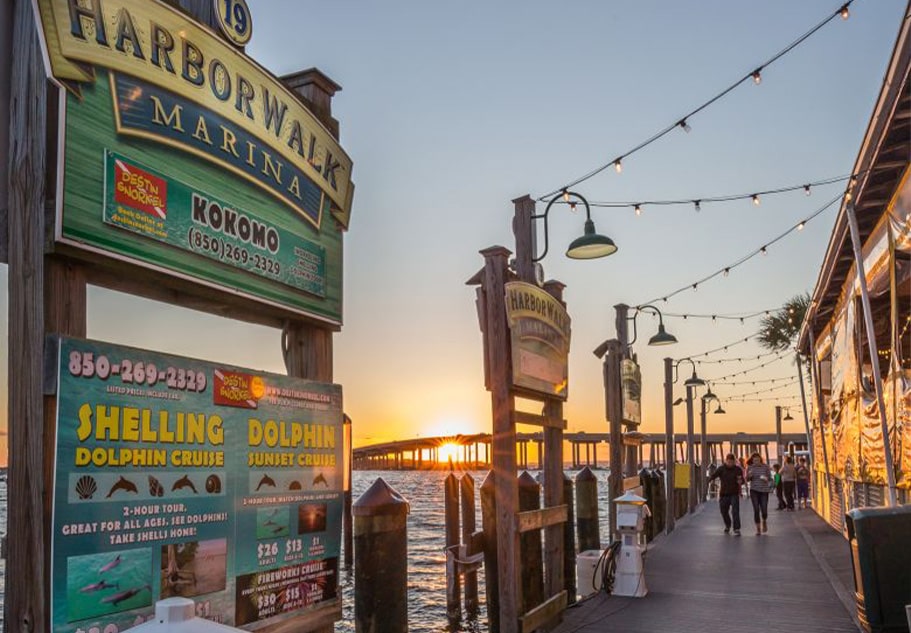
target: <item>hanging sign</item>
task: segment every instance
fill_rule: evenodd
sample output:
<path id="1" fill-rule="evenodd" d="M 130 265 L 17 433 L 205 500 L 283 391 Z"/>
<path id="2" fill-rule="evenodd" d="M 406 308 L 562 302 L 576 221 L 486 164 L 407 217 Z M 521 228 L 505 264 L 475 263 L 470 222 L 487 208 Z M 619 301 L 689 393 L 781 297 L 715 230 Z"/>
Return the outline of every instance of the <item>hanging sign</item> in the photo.
<path id="1" fill-rule="evenodd" d="M 58 154 L 62 175 L 58 189 L 57 241 L 182 277 L 337 324 L 341 322 L 342 232 L 348 225 L 353 192 L 351 161 L 335 139 L 298 97 L 278 79 L 219 36 L 161 0 L 37 0 L 41 31 L 53 77 L 63 88 Z M 159 234 L 174 235 L 171 217 L 193 218 L 195 193 L 282 235 L 279 252 L 263 252 L 240 236 L 240 242 L 222 231 L 217 258 L 202 248 L 184 248 Z M 226 31 L 248 36 L 252 23 L 244 0 L 221 0 L 215 4 Z M 127 171 L 113 171 L 111 156 L 146 173 L 130 180 Z M 109 220 L 113 212 L 144 225 L 158 223 L 152 232 Z M 131 195 L 111 196 L 128 184 Z"/>
<path id="2" fill-rule="evenodd" d="M 634 360 L 630 359 L 623 359 L 621 362 L 621 385 L 623 412 L 623 422 L 632 427 L 637 427 L 641 422 L 641 373 L 640 368 Z"/>
<path id="3" fill-rule="evenodd" d="M 51 630 L 55 633 L 118 632 L 151 618 L 156 600 L 176 596 L 192 598 L 201 617 L 252 631 L 339 601 L 338 574 L 343 495 L 341 387 L 93 341 L 63 338 L 59 346 L 52 542 Z"/>
<path id="4" fill-rule="evenodd" d="M 505 283 L 507 316 L 510 330 L 513 386 L 564 400 L 568 397 L 568 358 L 571 328 L 570 318 L 561 302 L 545 291 L 535 285 L 523 282 Z"/>

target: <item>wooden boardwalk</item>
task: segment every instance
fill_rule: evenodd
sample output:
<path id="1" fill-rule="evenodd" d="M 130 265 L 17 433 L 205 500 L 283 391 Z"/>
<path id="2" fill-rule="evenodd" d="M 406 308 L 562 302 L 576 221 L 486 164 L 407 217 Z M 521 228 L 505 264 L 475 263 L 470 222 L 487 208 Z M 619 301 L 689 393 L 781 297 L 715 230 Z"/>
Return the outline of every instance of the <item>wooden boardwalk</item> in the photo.
<path id="1" fill-rule="evenodd" d="M 601 593 L 566 611 L 563 622 L 554 633 L 604 633 L 614 631 L 628 633 L 744 633 L 796 631 L 803 633 L 856 633 L 860 630 L 845 605 L 850 599 L 850 562 L 847 542 L 809 509 L 790 513 L 770 510 L 768 534 L 756 536 L 749 499 L 741 499 L 742 537 L 726 536 L 716 502 L 708 502 L 693 515 L 680 521 L 672 535 L 656 539 L 646 556 L 645 571 L 649 595 L 640 599 L 611 596 Z"/>

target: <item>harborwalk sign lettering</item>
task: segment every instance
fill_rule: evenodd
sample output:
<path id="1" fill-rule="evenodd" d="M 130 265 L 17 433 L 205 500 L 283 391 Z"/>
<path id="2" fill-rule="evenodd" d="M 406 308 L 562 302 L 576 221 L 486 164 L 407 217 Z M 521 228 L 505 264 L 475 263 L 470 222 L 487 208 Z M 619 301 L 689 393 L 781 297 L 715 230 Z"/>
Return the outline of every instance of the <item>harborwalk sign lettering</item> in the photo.
<path id="1" fill-rule="evenodd" d="M 145 109 L 145 125 L 121 126 L 138 136 L 175 140 L 200 155 L 224 165 L 294 206 L 304 217 L 319 227 L 322 209 L 305 206 L 304 190 L 311 182 L 330 200 L 334 215 L 346 226 L 352 197 L 351 160 L 331 135 L 282 83 L 239 52 L 174 9 L 154 0 L 41 0 L 38 4 L 54 77 L 78 92 L 81 84 L 94 84 L 95 74 L 84 64 L 109 69 L 112 78 L 122 74 L 144 80 L 131 82 L 117 105 Z"/>
<path id="2" fill-rule="evenodd" d="M 571 320 L 563 305 L 547 292 L 534 285 L 522 282 L 505 283 L 507 317 L 511 335 L 513 385 L 517 387 L 565 400 L 568 395 L 568 358 L 571 329 Z"/>

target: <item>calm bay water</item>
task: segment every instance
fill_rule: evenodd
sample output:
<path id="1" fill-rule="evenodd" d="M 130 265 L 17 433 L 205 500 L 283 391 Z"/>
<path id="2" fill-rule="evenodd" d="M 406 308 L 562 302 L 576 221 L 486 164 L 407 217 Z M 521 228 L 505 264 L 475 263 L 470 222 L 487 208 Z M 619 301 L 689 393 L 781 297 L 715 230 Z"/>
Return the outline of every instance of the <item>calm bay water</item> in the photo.
<path id="1" fill-rule="evenodd" d="M 441 633 L 448 630 L 446 623 L 443 485 L 448 471 L 356 471 L 353 476 L 353 498 L 356 499 L 380 476 L 410 502 L 411 512 L 408 518 L 408 594 L 409 630 L 413 633 Z M 343 591 L 344 619 L 335 625 L 338 633 L 354 633 L 354 578 L 352 570 L 340 571 L 340 583 Z M 479 597 L 481 604 L 479 616 L 476 621 L 463 621 L 462 630 L 477 633 L 487 631 L 484 589 L 484 575 L 482 570 L 479 574 Z M 602 542 L 608 533 L 607 524 L 607 470 L 596 471 L 599 482 Z M 6 480 L 0 478 L 0 535 L 6 534 L 7 500 Z M 0 558 L 0 630 L 2 630 L 5 561 Z M 471 472 L 475 479 L 476 493 L 486 475 L 486 471 Z M 480 499 L 476 499 L 477 514 L 476 523 L 480 530 Z M 572 478 L 576 472 L 567 472 Z"/>

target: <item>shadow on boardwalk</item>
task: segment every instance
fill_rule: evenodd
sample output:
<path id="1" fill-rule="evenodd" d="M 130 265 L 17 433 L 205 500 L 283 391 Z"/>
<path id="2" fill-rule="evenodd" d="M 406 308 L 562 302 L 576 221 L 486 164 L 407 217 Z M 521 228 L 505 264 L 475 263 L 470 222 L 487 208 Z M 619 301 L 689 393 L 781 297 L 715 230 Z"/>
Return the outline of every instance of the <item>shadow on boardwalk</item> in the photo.
<path id="1" fill-rule="evenodd" d="M 852 598 L 843 583 L 851 581 L 848 543 L 809 509 L 790 513 L 770 511 L 768 534 L 756 536 L 748 500 L 742 500 L 743 537 L 725 536 L 716 501 L 708 502 L 692 516 L 680 521 L 671 536 L 657 538 L 650 548 L 644 565 L 649 594 L 645 598 L 635 599 L 599 594 L 568 610 L 555 633 L 599 633 L 613 631 L 628 633 L 730 633 L 797 630 L 802 633 L 831 632 L 857 633 L 858 628 L 845 603 Z"/>

